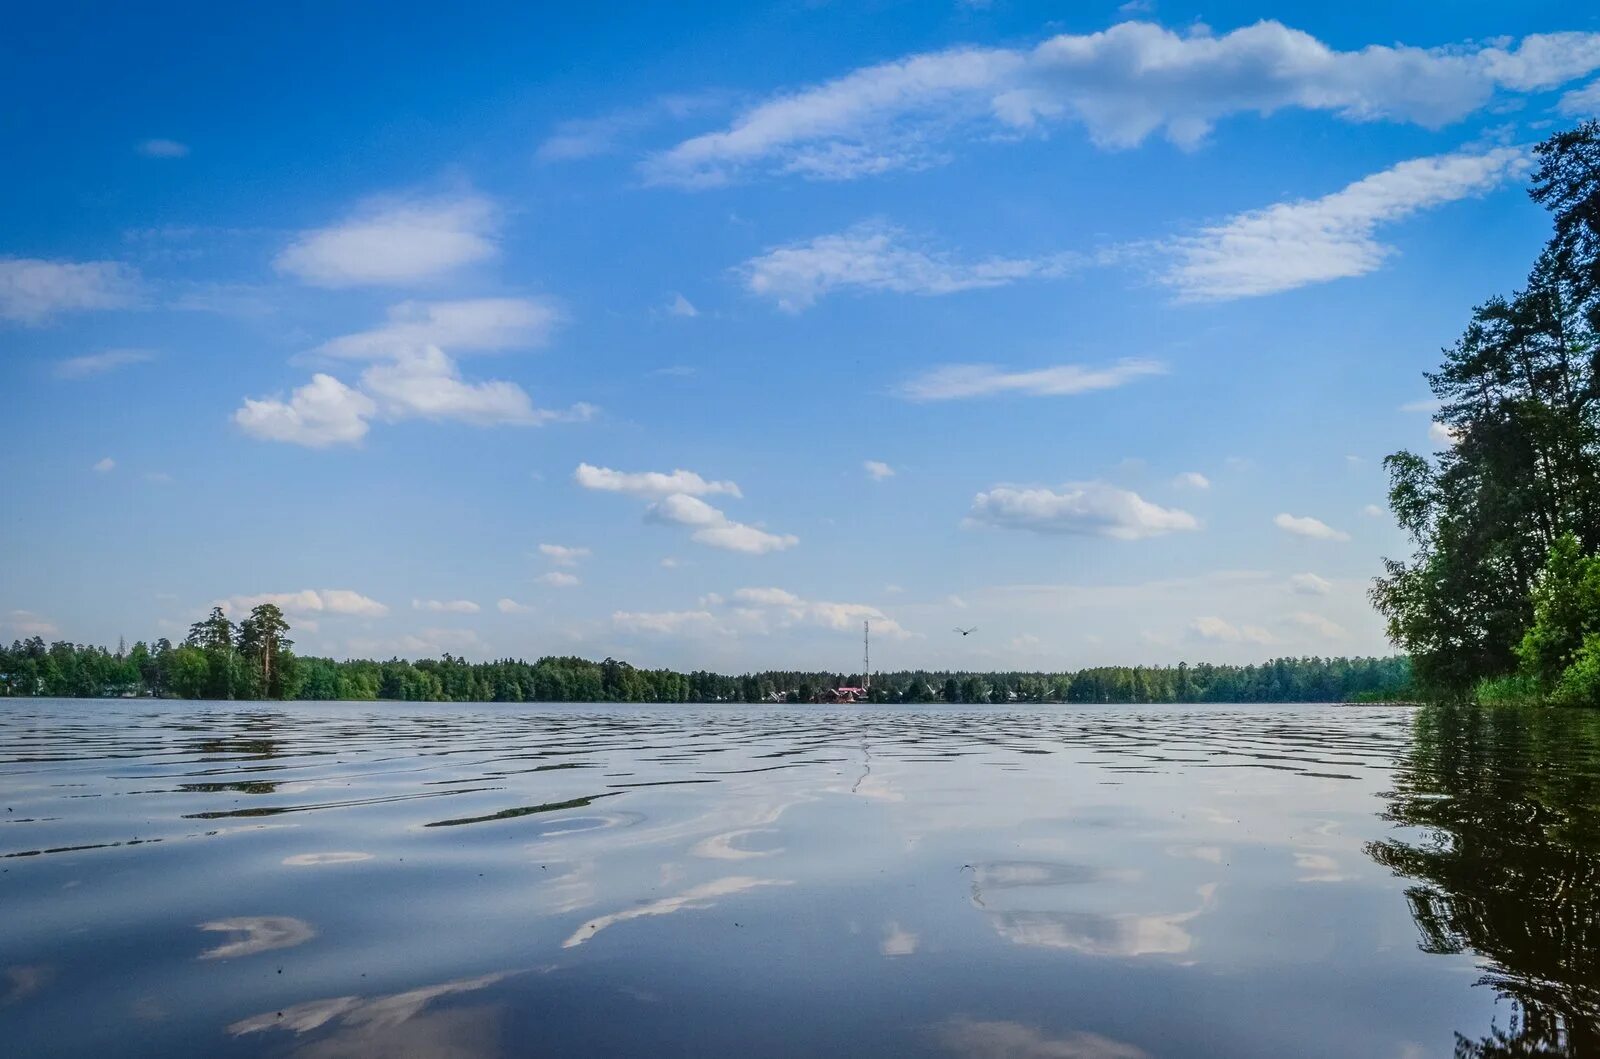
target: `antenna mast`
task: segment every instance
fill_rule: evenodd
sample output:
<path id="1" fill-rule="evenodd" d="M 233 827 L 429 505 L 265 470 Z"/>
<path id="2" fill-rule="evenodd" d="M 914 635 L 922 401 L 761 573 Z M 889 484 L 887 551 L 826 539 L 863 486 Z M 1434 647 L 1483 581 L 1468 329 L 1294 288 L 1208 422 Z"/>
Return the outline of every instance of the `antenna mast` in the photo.
<path id="1" fill-rule="evenodd" d="M 863 674 L 863 691 L 869 691 L 871 682 L 870 669 L 870 621 L 863 620 L 863 643 L 864 647 Z"/>

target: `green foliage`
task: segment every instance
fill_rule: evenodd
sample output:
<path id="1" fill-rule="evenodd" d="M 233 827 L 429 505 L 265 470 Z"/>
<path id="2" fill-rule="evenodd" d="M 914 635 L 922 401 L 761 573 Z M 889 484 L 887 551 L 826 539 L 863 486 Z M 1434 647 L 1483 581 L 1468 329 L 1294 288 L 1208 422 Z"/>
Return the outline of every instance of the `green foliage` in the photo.
<path id="1" fill-rule="evenodd" d="M 1600 123 L 1590 122 L 1542 143 L 1531 195 L 1552 211 L 1555 232 L 1520 291 L 1481 303 L 1439 370 L 1426 376 L 1440 406 L 1435 418 L 1456 442 L 1431 458 L 1409 452 L 1394 453 L 1384 461 L 1390 476 L 1389 503 L 1415 549 L 1409 560 L 1385 560 L 1385 574 L 1375 581 L 1371 599 L 1386 618 L 1390 638 L 1413 657 L 1420 686 L 1434 698 L 1464 698 L 1484 683 L 1519 670 L 1525 638 L 1535 626 L 1536 598 L 1551 549 L 1569 537 L 1577 554 L 1594 554 L 1600 545 L 1600 243 Z M 1570 655 L 1582 640 L 1563 625 L 1556 642 L 1534 644 L 1541 683 L 1556 683 L 1555 657 Z"/>

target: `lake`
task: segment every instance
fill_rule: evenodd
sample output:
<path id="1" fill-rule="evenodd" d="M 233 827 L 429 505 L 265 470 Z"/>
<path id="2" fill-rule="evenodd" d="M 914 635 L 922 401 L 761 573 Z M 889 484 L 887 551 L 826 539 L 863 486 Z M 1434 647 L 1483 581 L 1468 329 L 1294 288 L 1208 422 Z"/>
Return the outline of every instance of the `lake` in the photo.
<path id="1" fill-rule="evenodd" d="M 3 700 L 0 704 L 0 1037 L 7 1055 L 109 1054 L 162 1056 L 857 1055 L 1103 1059 L 1158 1057 L 1597 1055 L 1600 1044 L 1600 716 L 1574 713 L 1319 706 L 873 708 Z"/>

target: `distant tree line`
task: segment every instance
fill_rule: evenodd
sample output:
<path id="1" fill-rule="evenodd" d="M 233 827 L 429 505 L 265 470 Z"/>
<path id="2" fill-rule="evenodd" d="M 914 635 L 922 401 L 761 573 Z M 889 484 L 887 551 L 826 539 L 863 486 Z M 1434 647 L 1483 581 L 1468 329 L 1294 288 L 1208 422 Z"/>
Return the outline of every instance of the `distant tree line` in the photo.
<path id="1" fill-rule="evenodd" d="M 1387 457 L 1391 508 L 1414 544 L 1410 558 L 1388 561 L 1371 594 L 1395 643 L 1414 659 L 1420 691 L 1439 699 L 1528 700 L 1600 706 L 1600 122 L 1590 121 L 1540 143 L 1530 195 L 1552 213 L 1554 230 L 1522 289 L 1479 305 L 1438 371 L 1425 376 L 1440 406 L 1434 418 L 1453 442 L 1431 458 L 1404 450 Z"/>
<path id="2" fill-rule="evenodd" d="M 453 656 L 415 661 L 337 660 L 293 655 L 288 624 L 277 607 L 264 603 L 237 625 L 216 608 L 178 645 L 163 639 L 116 650 L 33 638 L 0 648 L 0 695 L 75 697 L 148 696 L 191 699 L 247 699 L 563 702 L 816 702 L 837 686 L 860 686 L 862 675 L 795 671 L 764 671 L 737 675 L 638 668 L 611 658 L 598 662 L 572 657 L 472 662 Z M 1155 667 L 1101 667 L 1061 673 L 913 671 L 873 674 L 868 701 L 876 703 L 1140 703 L 1297 702 L 1395 699 L 1408 696 L 1412 672 L 1407 658 L 1284 658 L 1249 666 L 1199 664 Z"/>

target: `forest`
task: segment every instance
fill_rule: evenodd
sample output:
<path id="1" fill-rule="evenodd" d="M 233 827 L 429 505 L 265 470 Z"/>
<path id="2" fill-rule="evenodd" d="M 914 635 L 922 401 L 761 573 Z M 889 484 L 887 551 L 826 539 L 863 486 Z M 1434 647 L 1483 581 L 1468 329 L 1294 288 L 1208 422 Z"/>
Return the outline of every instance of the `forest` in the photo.
<path id="1" fill-rule="evenodd" d="M 1387 559 L 1371 599 L 1386 618 L 1390 637 L 1413 661 L 1418 692 L 1429 699 L 1600 705 L 1600 122 L 1589 121 L 1538 144 L 1530 195 L 1552 215 L 1553 231 L 1521 289 L 1478 305 L 1460 338 L 1444 351 L 1444 363 L 1426 377 L 1437 403 L 1435 422 L 1448 443 L 1432 457 L 1403 450 L 1387 457 L 1391 508 L 1415 549 L 1407 559 Z"/>
<path id="2" fill-rule="evenodd" d="M 0 696 L 105 697 L 148 696 L 168 698 L 234 700 L 276 699 L 539 702 L 816 702 L 832 687 L 860 685 L 862 675 L 773 670 L 736 675 L 637 668 L 611 657 L 598 662 L 572 657 L 472 662 L 450 655 L 426 660 L 336 660 L 294 655 L 287 622 L 278 607 L 263 603 L 237 624 L 216 608 L 176 646 L 165 639 L 113 649 L 33 638 L 0 647 Z M 975 704 L 1023 702 L 1118 703 L 1316 702 L 1396 699 L 1408 696 L 1412 670 L 1407 658 L 1283 658 L 1248 666 L 1202 664 L 1150 667 L 1099 667 L 1064 673 L 908 671 L 872 674 L 869 701 L 884 704 L 937 702 Z"/>

